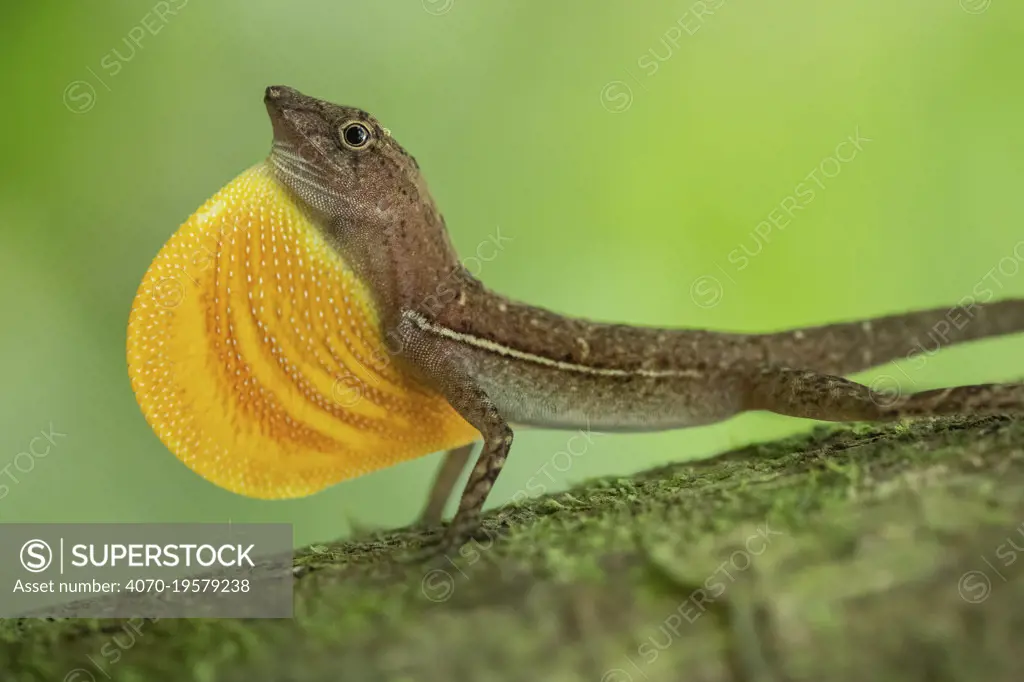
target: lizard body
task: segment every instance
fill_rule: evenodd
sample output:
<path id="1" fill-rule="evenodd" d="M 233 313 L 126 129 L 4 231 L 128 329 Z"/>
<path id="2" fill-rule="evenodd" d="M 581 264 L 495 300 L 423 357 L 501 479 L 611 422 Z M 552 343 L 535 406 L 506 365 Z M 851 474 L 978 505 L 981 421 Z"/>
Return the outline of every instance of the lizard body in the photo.
<path id="1" fill-rule="evenodd" d="M 305 496 L 343 480 L 442 449 L 453 450 L 437 481 L 426 516 L 436 520 L 476 440 L 484 444 L 442 547 L 451 549 L 468 537 L 513 441 L 512 425 L 646 432 L 714 423 L 750 409 L 831 421 L 884 420 L 944 414 L 1024 412 L 1024 386 L 1016 384 L 969 386 L 898 396 L 883 395 L 841 377 L 905 356 L 916 338 L 947 322 L 948 308 L 765 334 L 637 327 L 575 319 L 509 299 L 486 288 L 462 267 L 417 163 L 369 113 L 311 98 L 284 86 L 273 86 L 264 95 L 275 136 L 270 156 L 235 179 L 197 211 L 162 248 L 140 285 L 128 326 L 128 359 L 133 388 L 147 420 L 170 450 L 206 479 L 241 494 L 270 498 Z M 961 307 L 969 323 L 947 331 L 947 344 L 1024 331 L 1024 299 Z"/>

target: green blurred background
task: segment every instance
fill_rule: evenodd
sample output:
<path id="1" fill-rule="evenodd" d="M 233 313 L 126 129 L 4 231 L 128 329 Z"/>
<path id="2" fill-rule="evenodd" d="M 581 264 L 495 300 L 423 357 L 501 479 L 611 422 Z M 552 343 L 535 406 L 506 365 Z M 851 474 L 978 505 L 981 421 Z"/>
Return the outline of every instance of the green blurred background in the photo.
<path id="1" fill-rule="evenodd" d="M 135 404 L 125 370 L 125 326 L 136 286 L 163 241 L 213 192 L 268 152 L 271 134 L 261 97 L 268 84 L 288 84 L 316 96 L 369 109 L 418 157 L 460 250 L 468 256 L 497 229 L 511 242 L 480 271 L 481 280 L 510 295 L 567 313 L 639 324 L 769 330 L 955 303 L 984 282 L 1000 297 L 1024 296 L 1024 273 L 1012 250 L 1024 240 L 1024 4 L 1007 0 L 931 0 L 643 2 L 298 1 L 286 2 L 173 0 L 163 3 L 7 3 L 2 11 L 0 46 L 5 76 L 3 182 L 0 191 L 0 298 L 5 320 L 0 349 L 0 521 L 290 521 L 298 543 L 334 538 L 354 527 L 389 527 L 411 522 L 424 501 L 439 454 L 348 482 L 306 499 L 274 502 L 247 499 L 218 489 L 187 470 L 157 441 Z M 751 414 L 714 427 L 660 434 L 608 436 L 575 443 L 571 467 L 562 455 L 571 433 L 522 431 L 490 502 L 498 506 L 529 485 L 553 490 L 596 475 L 631 472 L 809 428 L 811 422 Z M 1024 338 L 1010 338 L 959 348 L 867 376 L 891 375 L 910 388 L 1021 378 Z M 754 232 L 813 171 L 823 185 L 783 229 Z M 45 458 L 19 454 L 50 425 L 60 434 Z M 869 141 L 846 163 L 829 161 L 839 143 L 858 132 Z"/>

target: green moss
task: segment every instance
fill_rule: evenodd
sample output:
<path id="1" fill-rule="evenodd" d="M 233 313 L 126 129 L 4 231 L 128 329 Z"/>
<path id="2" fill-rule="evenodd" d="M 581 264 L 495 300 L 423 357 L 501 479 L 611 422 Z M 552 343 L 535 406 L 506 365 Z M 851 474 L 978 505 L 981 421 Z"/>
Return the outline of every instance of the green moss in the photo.
<path id="1" fill-rule="evenodd" d="M 820 429 L 805 437 L 743 448 L 708 461 L 665 467 L 632 477 L 595 480 L 572 491 L 503 508 L 486 517 L 484 534 L 455 561 L 426 567 L 401 562 L 438 529 L 411 528 L 305 549 L 296 556 L 295 618 L 289 621 L 165 620 L 129 625 L 117 620 L 0 620 L 0 667 L 11 682 L 35 680 L 205 680 L 219 682 L 235 680 L 651 680 L 708 679 L 783 680 L 1013 679 L 1019 666 L 1014 646 L 1024 635 L 1021 569 L 995 554 L 1024 520 L 1024 422 L 991 418 L 908 423 L 884 429 Z M 79 667 L 93 676 L 66 677 Z M 986 584 L 993 598 L 979 599 Z"/>

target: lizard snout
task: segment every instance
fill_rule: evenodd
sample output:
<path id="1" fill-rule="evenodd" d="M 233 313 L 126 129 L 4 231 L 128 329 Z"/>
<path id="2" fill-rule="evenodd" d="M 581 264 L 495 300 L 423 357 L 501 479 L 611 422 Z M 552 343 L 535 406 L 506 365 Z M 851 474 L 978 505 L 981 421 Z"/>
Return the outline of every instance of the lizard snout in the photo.
<path id="1" fill-rule="evenodd" d="M 291 87 L 280 85 L 273 85 L 266 88 L 264 100 L 267 102 L 282 103 L 294 98 L 302 96 L 300 92 Z"/>

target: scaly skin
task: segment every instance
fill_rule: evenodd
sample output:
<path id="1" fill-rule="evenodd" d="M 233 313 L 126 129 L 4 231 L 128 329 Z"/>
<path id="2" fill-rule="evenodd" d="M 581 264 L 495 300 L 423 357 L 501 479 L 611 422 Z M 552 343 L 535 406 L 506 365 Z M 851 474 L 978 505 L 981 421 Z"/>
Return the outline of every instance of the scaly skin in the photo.
<path id="1" fill-rule="evenodd" d="M 416 161 L 366 112 L 308 97 L 287 87 L 268 87 L 265 99 L 275 135 L 270 157 L 226 186 L 183 225 L 160 252 L 141 285 L 129 323 L 129 372 L 142 411 L 163 442 L 193 470 L 224 488 L 255 497 L 294 497 L 313 493 L 334 483 L 441 449 L 453 450 L 435 485 L 425 518 L 437 520 L 474 441 L 484 441 L 455 517 L 438 549 L 453 550 L 474 533 L 481 509 L 513 443 L 512 424 L 625 431 L 659 430 L 713 423 L 751 409 L 829 421 L 879 421 L 953 414 L 1024 414 L 1024 385 L 967 386 L 892 397 L 841 377 L 899 358 L 938 333 L 945 346 L 1024 330 L 1024 300 L 977 303 L 767 334 L 636 327 L 570 318 L 493 293 L 463 269 Z"/>

